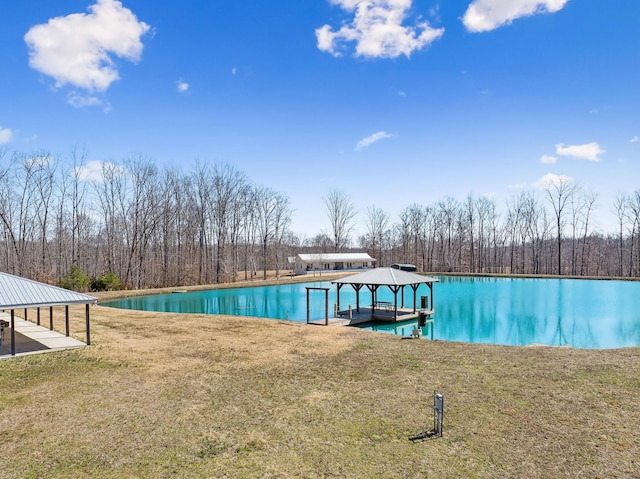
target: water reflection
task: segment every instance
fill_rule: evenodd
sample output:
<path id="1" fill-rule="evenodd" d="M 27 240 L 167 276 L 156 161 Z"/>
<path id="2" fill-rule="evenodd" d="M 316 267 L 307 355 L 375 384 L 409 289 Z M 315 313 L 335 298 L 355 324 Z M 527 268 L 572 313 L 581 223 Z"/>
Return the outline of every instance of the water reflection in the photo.
<path id="1" fill-rule="evenodd" d="M 555 279 L 523 279 L 472 277 L 440 277 L 440 283 L 434 284 L 435 318 L 433 337 L 441 340 L 510 345 L 544 344 L 558 346 L 568 345 L 579 348 L 608 348 L 640 346 L 640 311 L 636 307 L 634 299 L 640 294 L 640 282 Z M 274 286 L 204 291 L 133 298 L 111 302 L 106 305 L 130 309 L 253 316 L 300 321 L 306 321 L 306 283 Z M 367 328 L 408 337 L 417 325 L 416 321 L 407 323 L 366 325 Z M 311 319 L 323 319 L 325 314 L 324 292 L 312 291 L 310 295 Z M 312 286 L 329 288 L 329 315 L 333 316 L 333 308 L 336 301 L 336 287 L 328 282 L 315 282 Z M 355 292 L 347 287 L 341 289 L 341 308 L 356 304 Z M 386 288 L 380 288 L 378 301 L 393 301 L 393 294 Z M 405 295 L 405 307 L 413 307 L 413 295 L 408 288 Z M 366 290 L 360 294 L 362 307 L 370 303 L 370 296 Z M 416 298 L 419 304 L 420 296 L 429 294 L 427 286 L 422 285 L 418 290 Z M 431 336 L 432 331 L 423 329 L 424 336 Z"/>

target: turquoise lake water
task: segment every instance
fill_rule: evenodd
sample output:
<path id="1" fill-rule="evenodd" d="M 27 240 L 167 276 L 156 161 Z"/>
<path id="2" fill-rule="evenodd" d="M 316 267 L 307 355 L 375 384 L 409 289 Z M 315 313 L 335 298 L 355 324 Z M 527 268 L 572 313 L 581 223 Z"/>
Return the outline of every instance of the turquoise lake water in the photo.
<path id="1" fill-rule="evenodd" d="M 535 344 L 601 349 L 640 346 L 640 282 L 595 280 L 462 277 L 439 277 L 440 282 L 434 284 L 435 321 L 433 328 L 433 338 L 442 340 L 519 346 Z M 107 306 L 129 309 L 189 313 L 224 314 L 306 321 L 306 286 L 329 287 L 329 307 L 331 316 L 336 298 L 336 286 L 328 282 L 315 282 L 283 285 L 203 291 L 132 298 L 102 303 Z M 365 325 L 364 328 L 400 335 L 410 335 L 417 322 Z M 324 292 L 311 291 L 311 319 L 324 319 Z M 344 286 L 340 293 L 341 308 L 355 304 L 355 293 L 350 286 Z M 378 301 L 393 301 L 393 295 L 387 287 L 378 290 Z M 360 305 L 365 306 L 371 304 L 371 295 L 364 287 L 360 295 Z M 413 294 L 408 286 L 405 291 L 405 307 L 413 307 Z M 424 284 L 418 288 L 417 297 L 430 295 L 428 288 Z M 431 330 L 423 329 L 425 336 L 431 337 Z"/>

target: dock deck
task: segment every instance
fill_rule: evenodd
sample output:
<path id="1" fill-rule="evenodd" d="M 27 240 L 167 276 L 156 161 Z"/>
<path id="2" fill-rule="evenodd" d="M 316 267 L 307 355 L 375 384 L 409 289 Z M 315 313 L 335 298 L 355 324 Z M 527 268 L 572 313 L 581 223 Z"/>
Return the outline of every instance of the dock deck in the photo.
<path id="1" fill-rule="evenodd" d="M 328 318 L 328 325 L 341 326 L 352 326 L 369 322 L 376 321 L 392 323 L 397 322 L 404 322 L 418 319 L 421 312 L 426 313 L 427 317 L 433 316 L 434 310 L 421 310 L 419 309 L 414 312 L 413 308 L 398 308 L 397 313 L 397 320 L 395 316 L 393 308 L 389 309 L 385 308 L 374 308 L 370 307 L 361 307 L 358 312 L 356 309 L 337 311 L 337 317 Z M 309 321 L 309 324 L 325 325 L 325 319 Z"/>

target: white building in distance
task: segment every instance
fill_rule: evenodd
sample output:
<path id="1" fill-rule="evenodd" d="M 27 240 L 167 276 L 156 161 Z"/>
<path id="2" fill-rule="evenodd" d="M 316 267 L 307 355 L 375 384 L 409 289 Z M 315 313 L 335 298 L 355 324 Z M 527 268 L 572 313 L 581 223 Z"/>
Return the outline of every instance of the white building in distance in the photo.
<path id="1" fill-rule="evenodd" d="M 312 253 L 308 254 L 299 254 L 294 257 L 289 258 L 290 263 L 293 263 L 293 267 L 295 274 L 304 274 L 308 272 L 321 271 L 363 270 L 373 267 L 376 260 L 372 258 L 366 253 Z"/>

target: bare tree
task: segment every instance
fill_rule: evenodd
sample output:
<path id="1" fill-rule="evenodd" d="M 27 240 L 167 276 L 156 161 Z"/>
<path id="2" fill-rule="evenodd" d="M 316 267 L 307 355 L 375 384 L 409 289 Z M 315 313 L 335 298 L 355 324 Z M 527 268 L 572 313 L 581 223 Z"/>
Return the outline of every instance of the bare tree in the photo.
<path id="1" fill-rule="evenodd" d="M 72 158 L 72 167 L 71 172 L 72 178 L 70 195 L 72 212 L 71 223 L 71 258 L 72 264 L 77 264 L 78 260 L 78 247 L 77 240 L 79 233 L 80 221 L 80 217 L 86 214 L 84 208 L 85 204 L 86 188 L 82 178 L 82 168 L 86 160 L 87 154 L 85 150 L 78 151 L 74 149 L 71 154 Z"/>
<path id="2" fill-rule="evenodd" d="M 122 278 L 123 272 L 121 257 L 117 252 L 122 240 L 121 233 L 124 227 L 125 218 L 121 214 L 118 206 L 124 202 L 126 194 L 125 169 L 111 162 L 104 162 L 102 166 L 100 179 L 93 182 L 94 195 L 98 198 L 97 206 L 102 220 L 102 224 L 105 235 L 106 250 L 104 254 L 104 260 L 107 272 L 113 272 Z"/>
<path id="3" fill-rule="evenodd" d="M 350 241 L 350 235 L 354 227 L 354 220 L 357 214 L 356 210 L 348 195 L 343 190 L 335 189 L 331 189 L 327 195 L 323 199 L 326 209 L 327 215 L 330 221 L 333 237 L 334 252 L 338 252 L 347 247 Z"/>
<path id="4" fill-rule="evenodd" d="M 617 273 L 619 276 L 623 276 L 623 267 L 624 245 L 624 229 L 628 216 L 627 212 L 629 201 L 628 195 L 618 194 L 614 201 L 613 207 L 618 221 L 618 235 L 617 239 L 618 251 L 618 264 Z"/>
<path id="5" fill-rule="evenodd" d="M 437 203 L 437 218 L 438 216 L 437 227 L 439 230 L 441 253 L 441 266 L 446 272 L 454 271 L 455 267 L 454 263 L 454 259 L 456 255 L 457 246 L 455 243 L 455 229 L 460 213 L 460 206 L 458 201 L 448 195 L 444 200 Z"/>
<path id="6" fill-rule="evenodd" d="M 583 213 L 583 227 L 581 249 L 581 254 L 580 275 L 587 275 L 589 263 L 587 260 L 587 252 L 586 252 L 589 234 L 590 217 L 595 205 L 597 198 L 597 194 L 590 192 L 584 196 Z"/>
<path id="7" fill-rule="evenodd" d="M 636 276 L 640 275 L 640 190 L 637 190 L 629 196 L 628 202 L 629 224 L 629 234 L 630 238 L 629 245 L 629 263 L 628 276 Z"/>
<path id="8" fill-rule="evenodd" d="M 243 260 L 244 278 L 246 281 L 248 272 L 251 271 L 252 280 L 257 271 L 257 261 L 255 257 L 255 249 L 258 221 L 257 201 L 258 197 L 255 187 L 248 187 L 243 196 L 240 207 L 242 222 L 243 239 L 244 245 Z"/>
<path id="9" fill-rule="evenodd" d="M 555 213 L 556 223 L 557 257 L 557 274 L 562 275 L 562 258 L 561 254 L 562 242 L 562 237 L 565 219 L 567 201 L 580 190 L 579 186 L 574 184 L 572 179 L 563 175 L 556 177 L 553 181 L 549 181 L 544 188 L 548 200 L 551 204 Z"/>
<path id="10" fill-rule="evenodd" d="M 273 220 L 274 222 L 274 239 L 273 243 L 274 247 L 274 260 L 276 277 L 279 277 L 281 266 L 285 264 L 285 258 L 280 256 L 284 239 L 286 237 L 291 220 L 291 210 L 289 198 L 284 193 L 278 193 L 275 198 L 276 203 Z"/>
<path id="11" fill-rule="evenodd" d="M 255 193 L 257 214 L 258 212 L 257 230 L 260 238 L 262 249 L 263 279 L 267 280 L 268 258 L 268 246 L 270 241 L 275 240 L 278 233 L 286 228 L 286 216 L 285 211 L 288 207 L 288 198 L 285 196 L 269 188 L 262 187 L 257 189 Z"/>
<path id="12" fill-rule="evenodd" d="M 7 168 L 0 172 L 0 219 L 4 228 L 4 232 L 11 245 L 13 256 L 9 260 L 11 264 L 10 270 L 20 275 L 27 274 L 28 248 L 29 244 L 34 240 L 36 224 L 34 217 L 33 206 L 36 195 L 34 191 L 34 173 L 36 169 L 36 163 L 31 156 L 14 154 Z"/>
<path id="13" fill-rule="evenodd" d="M 227 240 L 233 225 L 233 211 L 236 206 L 238 196 L 246 182 L 246 176 L 230 164 L 214 165 L 210 188 L 210 198 L 213 215 L 212 218 L 213 228 L 216 247 L 215 266 L 215 283 L 220 282 L 223 268 L 225 273 L 227 268 L 224 253 Z"/>
<path id="14" fill-rule="evenodd" d="M 47 260 L 50 260 L 49 247 L 49 235 L 51 208 L 55 184 L 56 165 L 50 154 L 45 153 L 40 155 L 34 156 L 32 160 L 35 167 L 34 176 L 34 185 L 35 191 L 34 208 L 38 223 L 40 234 L 39 243 L 40 241 L 40 256 L 39 275 L 44 279 L 48 278 L 52 272 Z"/>
<path id="15" fill-rule="evenodd" d="M 384 235 L 389 226 L 390 219 L 388 214 L 382 209 L 371 205 L 367 210 L 367 219 L 366 223 L 367 233 L 367 242 L 374 258 L 376 258 L 379 264 L 384 264 L 382 255 Z"/>
<path id="16" fill-rule="evenodd" d="M 333 245 L 333 241 L 325 232 L 321 232 L 311 238 L 306 239 L 304 243 L 305 246 L 311 248 L 318 253 L 328 253 L 332 249 Z"/>
<path id="17" fill-rule="evenodd" d="M 209 188 L 210 180 L 210 172 L 205 165 L 198 163 L 193 173 L 194 197 L 193 214 L 195 214 L 196 220 L 198 227 L 197 237 L 198 261 L 198 283 L 210 283 L 210 238 L 212 235 L 210 231 L 211 219 L 210 206 L 210 192 Z"/>

